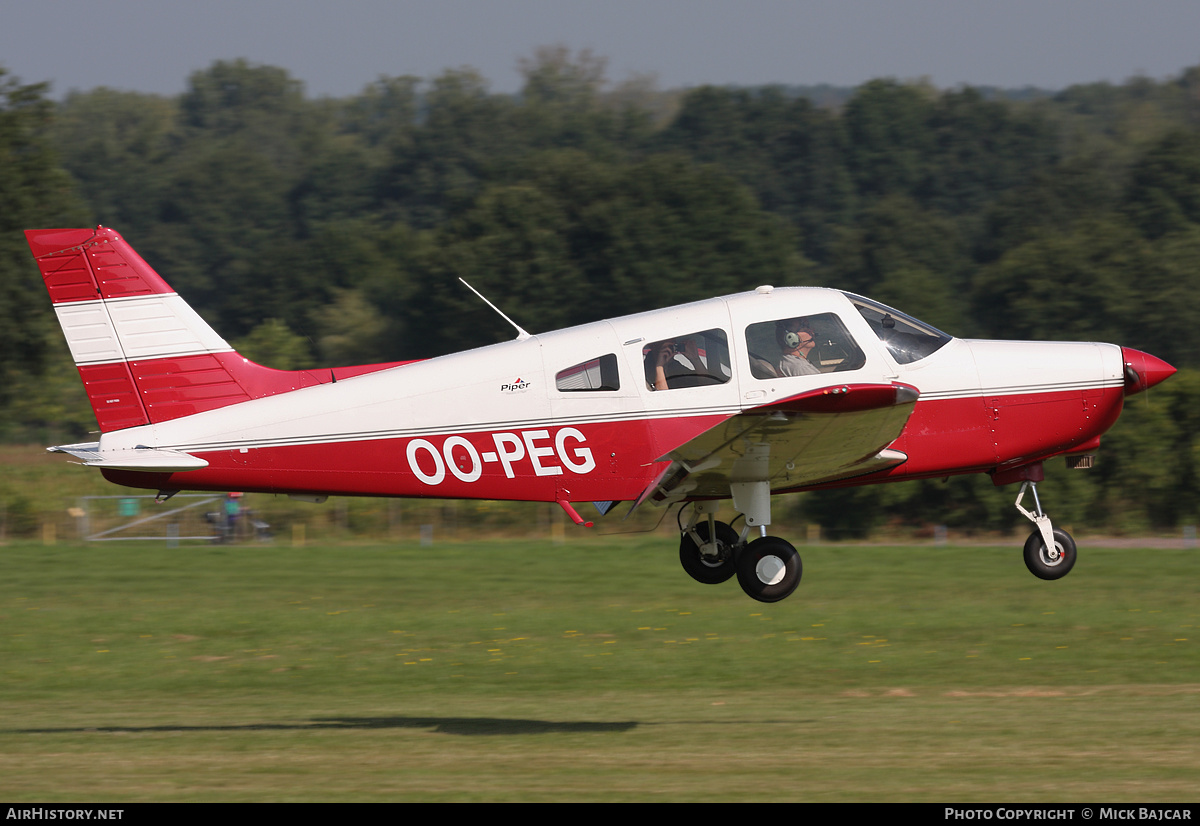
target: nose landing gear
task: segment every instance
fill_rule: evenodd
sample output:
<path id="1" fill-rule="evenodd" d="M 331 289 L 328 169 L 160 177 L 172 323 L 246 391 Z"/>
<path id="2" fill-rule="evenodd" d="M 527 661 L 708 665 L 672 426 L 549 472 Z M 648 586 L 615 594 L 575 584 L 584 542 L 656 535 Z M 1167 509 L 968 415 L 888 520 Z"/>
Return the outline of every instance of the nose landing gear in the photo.
<path id="1" fill-rule="evenodd" d="M 1053 527 L 1050 518 L 1042 511 L 1036 488 L 1036 482 L 1024 481 L 1020 489 L 1014 506 L 1037 526 L 1024 544 L 1024 561 L 1031 573 L 1044 580 L 1054 580 L 1064 577 L 1074 566 L 1077 554 L 1074 540 L 1067 532 Z M 1031 512 L 1020 505 L 1027 488 L 1033 493 L 1035 511 Z"/>

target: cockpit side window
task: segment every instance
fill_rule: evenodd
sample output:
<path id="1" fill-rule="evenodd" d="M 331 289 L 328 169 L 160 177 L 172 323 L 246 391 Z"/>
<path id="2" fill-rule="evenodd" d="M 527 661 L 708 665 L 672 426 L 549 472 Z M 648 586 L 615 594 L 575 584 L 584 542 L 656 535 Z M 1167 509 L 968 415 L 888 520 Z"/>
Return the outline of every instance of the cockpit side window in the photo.
<path id="1" fill-rule="evenodd" d="M 649 388 L 655 390 L 664 390 L 728 383 L 732 376 L 729 357 L 728 338 L 725 332 L 719 329 L 711 329 L 657 341 L 643 347 L 643 359 L 646 381 Z"/>
<path id="2" fill-rule="evenodd" d="M 908 364 L 916 362 L 934 353 L 951 340 L 950 336 L 909 316 L 884 305 L 859 296 L 847 295 L 849 299 L 863 316 L 897 363 Z"/>
<path id="3" fill-rule="evenodd" d="M 865 364 L 865 355 L 838 317 L 830 312 L 807 316 L 799 316 L 755 323 L 746 328 L 747 348 L 751 375 L 758 379 L 771 379 L 857 370 Z"/>
<path id="4" fill-rule="evenodd" d="M 609 354 L 560 370 L 555 377 L 557 390 L 565 392 L 608 391 L 616 391 L 620 389 L 619 375 L 616 354 Z"/>

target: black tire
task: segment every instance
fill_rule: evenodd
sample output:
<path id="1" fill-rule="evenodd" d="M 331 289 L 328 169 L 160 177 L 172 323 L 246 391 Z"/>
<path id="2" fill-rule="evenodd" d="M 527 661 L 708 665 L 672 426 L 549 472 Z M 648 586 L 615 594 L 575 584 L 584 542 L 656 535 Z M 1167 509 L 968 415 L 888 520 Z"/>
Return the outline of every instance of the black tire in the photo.
<path id="1" fill-rule="evenodd" d="M 1077 555 L 1075 542 L 1067 532 L 1059 529 L 1053 529 L 1056 554 L 1052 556 L 1047 551 L 1040 530 L 1034 530 L 1024 545 L 1024 560 L 1029 571 L 1039 578 L 1045 580 L 1054 580 L 1064 577 L 1074 566 Z"/>
<path id="2" fill-rule="evenodd" d="M 739 552 L 737 559 L 737 573 L 740 585 L 748 596 L 765 603 L 777 602 L 789 596 L 799 584 L 802 576 L 802 565 L 800 556 L 794 547 L 783 539 L 768 536 L 755 540 Z"/>
<path id="3" fill-rule="evenodd" d="M 718 584 L 726 581 L 735 575 L 735 549 L 740 536 L 727 524 L 719 521 L 715 523 L 716 537 L 720 553 L 716 560 L 704 557 L 700 552 L 699 547 L 687 532 L 682 533 L 680 547 L 680 561 L 685 571 L 696 581 L 706 584 Z M 694 529 L 702 544 L 709 539 L 707 520 L 697 524 Z"/>

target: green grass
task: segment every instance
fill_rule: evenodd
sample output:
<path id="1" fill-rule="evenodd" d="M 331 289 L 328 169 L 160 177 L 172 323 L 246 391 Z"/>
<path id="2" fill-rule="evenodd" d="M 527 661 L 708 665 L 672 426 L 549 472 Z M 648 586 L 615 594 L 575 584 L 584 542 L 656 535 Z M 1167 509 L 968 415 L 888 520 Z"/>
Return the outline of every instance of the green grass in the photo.
<path id="1" fill-rule="evenodd" d="M 774 606 L 752 602 L 732 583 L 704 587 L 686 578 L 668 537 L 604 537 L 580 530 L 565 544 L 514 541 L 386 547 L 165 547 L 152 543 L 0 546 L 0 797 L 12 801 L 658 800 L 1189 801 L 1200 786 L 1200 551 L 1088 549 L 1069 578 L 1047 584 L 1025 572 L 1018 547 L 802 547 L 806 577 L 794 596 Z"/>

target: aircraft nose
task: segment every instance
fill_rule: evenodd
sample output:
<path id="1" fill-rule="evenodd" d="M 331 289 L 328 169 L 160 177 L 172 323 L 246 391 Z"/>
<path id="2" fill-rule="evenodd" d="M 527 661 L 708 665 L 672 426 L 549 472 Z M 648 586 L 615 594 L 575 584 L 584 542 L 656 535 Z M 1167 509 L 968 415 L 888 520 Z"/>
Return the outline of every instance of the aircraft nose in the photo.
<path id="1" fill-rule="evenodd" d="M 1176 368 L 1161 359 L 1147 353 L 1132 348 L 1122 347 L 1122 353 L 1125 376 L 1125 395 L 1132 395 L 1143 391 L 1165 380 L 1176 372 Z"/>

